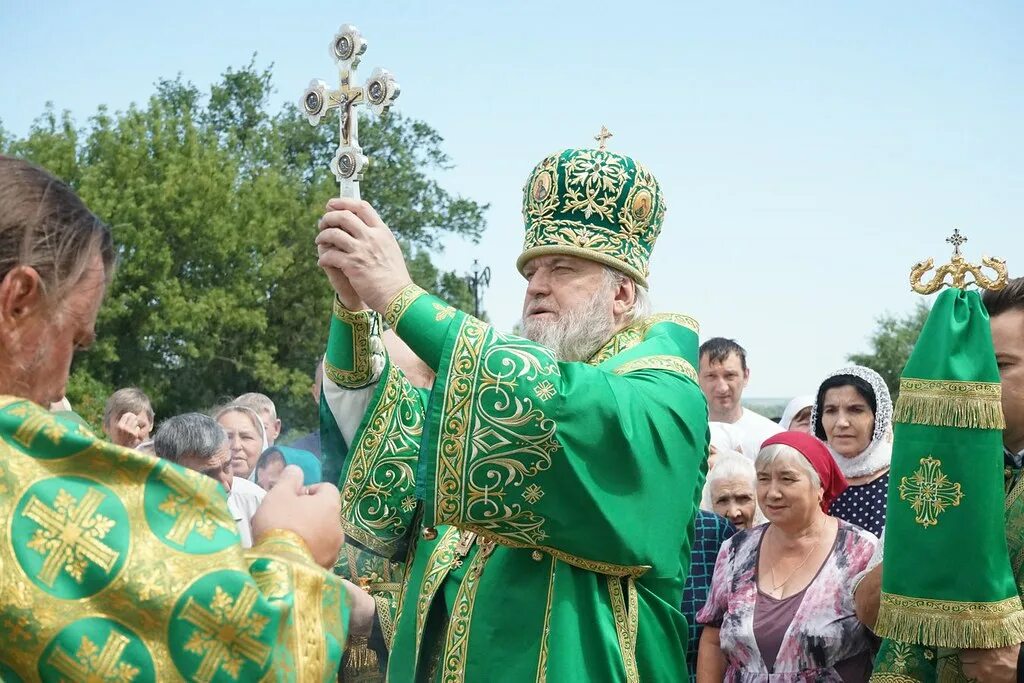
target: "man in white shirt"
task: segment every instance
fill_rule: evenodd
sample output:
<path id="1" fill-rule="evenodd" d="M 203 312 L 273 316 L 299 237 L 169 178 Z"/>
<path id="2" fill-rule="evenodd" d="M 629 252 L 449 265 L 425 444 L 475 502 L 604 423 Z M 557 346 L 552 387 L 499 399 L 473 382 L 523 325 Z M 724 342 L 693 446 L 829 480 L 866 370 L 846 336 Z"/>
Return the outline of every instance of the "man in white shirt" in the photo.
<path id="1" fill-rule="evenodd" d="M 236 522 L 243 547 L 250 548 L 253 544 L 250 522 L 266 493 L 261 487 L 243 478 L 233 476 L 228 438 L 222 427 L 211 417 L 198 413 L 188 413 L 165 420 L 160 426 L 153 441 L 153 448 L 156 455 L 208 476 L 219 482 L 227 494 L 227 505 Z"/>
<path id="2" fill-rule="evenodd" d="M 783 431 L 775 422 L 743 407 L 741 401 L 743 391 L 749 382 L 750 372 L 746 362 L 746 350 L 733 340 L 717 337 L 708 340 L 701 345 L 699 353 L 699 384 L 708 402 L 709 421 L 730 424 L 742 435 L 742 453 L 753 460 L 760 450 L 761 444 L 772 435 Z"/>

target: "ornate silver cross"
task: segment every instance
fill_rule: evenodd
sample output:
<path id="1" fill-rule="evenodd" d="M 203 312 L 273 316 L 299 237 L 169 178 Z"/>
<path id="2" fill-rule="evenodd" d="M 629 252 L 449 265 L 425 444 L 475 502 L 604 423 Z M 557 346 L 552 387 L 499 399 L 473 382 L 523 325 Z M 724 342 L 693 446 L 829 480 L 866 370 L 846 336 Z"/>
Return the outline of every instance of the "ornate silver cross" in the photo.
<path id="1" fill-rule="evenodd" d="M 401 91 L 391 72 L 380 68 L 374 70 L 363 87 L 353 86 L 357 66 L 368 45 L 356 27 L 345 23 L 336 33 L 328 50 L 339 68 L 340 86 L 337 90 L 330 90 L 325 80 L 313 79 L 303 95 L 300 105 L 311 125 L 317 125 L 330 110 L 339 109 L 339 126 L 341 142 L 331 163 L 331 168 L 340 185 L 340 197 L 360 199 L 359 183 L 368 160 L 358 142 L 358 118 L 354 106 L 365 103 L 370 111 L 378 115 L 385 115 Z"/>

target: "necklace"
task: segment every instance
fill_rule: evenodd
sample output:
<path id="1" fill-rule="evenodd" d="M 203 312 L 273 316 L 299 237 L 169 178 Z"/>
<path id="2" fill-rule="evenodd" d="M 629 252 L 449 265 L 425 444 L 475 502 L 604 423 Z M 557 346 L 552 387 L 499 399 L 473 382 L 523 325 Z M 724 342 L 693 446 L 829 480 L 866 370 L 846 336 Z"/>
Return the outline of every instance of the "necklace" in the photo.
<path id="1" fill-rule="evenodd" d="M 798 571 L 804 566 L 812 553 L 819 546 L 821 535 L 821 528 L 824 522 L 824 516 L 818 524 L 818 532 L 816 536 L 815 541 L 811 546 L 800 563 L 791 571 L 784 581 L 777 583 L 775 579 L 774 562 L 770 566 L 771 580 L 773 587 L 773 593 L 778 592 L 780 588 L 784 588 Z"/>

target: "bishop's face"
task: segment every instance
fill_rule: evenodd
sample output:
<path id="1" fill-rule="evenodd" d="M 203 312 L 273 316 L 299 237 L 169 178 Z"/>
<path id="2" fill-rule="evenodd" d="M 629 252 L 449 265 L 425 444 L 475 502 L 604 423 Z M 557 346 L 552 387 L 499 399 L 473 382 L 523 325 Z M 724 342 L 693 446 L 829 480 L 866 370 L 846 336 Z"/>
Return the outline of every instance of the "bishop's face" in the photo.
<path id="1" fill-rule="evenodd" d="M 603 266 L 595 262 L 572 256 L 553 255 L 534 258 L 524 265 L 523 274 L 528 283 L 523 310 L 523 321 L 528 326 L 564 319 L 571 312 L 589 304 L 594 295 L 604 287 L 606 278 Z M 609 296 L 605 313 L 611 318 L 613 299 Z"/>
<path id="2" fill-rule="evenodd" d="M 565 361 L 586 361 L 604 345 L 616 330 L 616 314 L 621 315 L 624 310 L 624 285 L 611 275 L 607 268 L 593 261 L 571 256 L 553 255 L 534 258 L 525 265 L 523 273 L 528 282 L 522 320 L 524 336 L 551 348 L 559 359 Z"/>

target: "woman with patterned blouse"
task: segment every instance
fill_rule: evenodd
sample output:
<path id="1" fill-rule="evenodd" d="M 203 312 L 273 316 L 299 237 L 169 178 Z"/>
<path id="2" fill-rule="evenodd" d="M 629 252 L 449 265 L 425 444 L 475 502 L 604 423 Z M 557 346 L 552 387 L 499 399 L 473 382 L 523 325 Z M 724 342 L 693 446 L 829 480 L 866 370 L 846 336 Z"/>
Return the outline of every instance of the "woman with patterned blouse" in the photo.
<path id="1" fill-rule="evenodd" d="M 758 503 L 770 523 L 742 531 L 725 542 L 718 556 L 709 598 L 696 619 L 705 626 L 699 647 L 697 683 L 838 682 L 867 682 L 871 671 L 871 638 L 854 613 L 851 580 L 865 568 L 877 543 L 873 535 L 827 514 L 831 503 L 848 485 L 826 446 L 811 435 L 786 431 L 767 440 L 756 459 Z"/>

